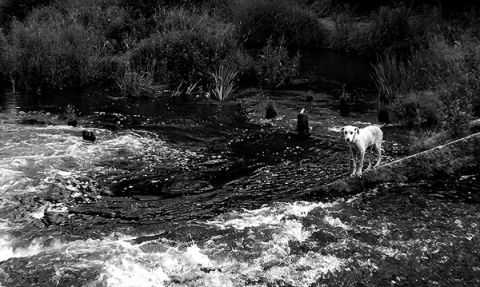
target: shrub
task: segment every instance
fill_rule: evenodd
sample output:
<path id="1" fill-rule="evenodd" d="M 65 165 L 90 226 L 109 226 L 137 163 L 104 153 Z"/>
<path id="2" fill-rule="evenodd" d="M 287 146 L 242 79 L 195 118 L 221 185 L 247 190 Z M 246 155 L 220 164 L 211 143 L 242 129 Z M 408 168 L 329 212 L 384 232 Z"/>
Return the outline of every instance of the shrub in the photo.
<path id="1" fill-rule="evenodd" d="M 401 118 L 406 121 L 409 126 L 425 124 L 429 126 L 439 124 L 444 119 L 443 108 L 444 110 L 444 105 L 441 100 L 439 94 L 432 91 L 423 91 L 425 92 L 409 93 L 397 98 L 392 104 L 394 112 Z"/>
<path id="2" fill-rule="evenodd" d="M 39 7 L 46 6 L 54 0 L 2 0 L 0 3 L 0 24 L 3 28 L 7 28 L 11 24 L 14 19 L 21 21 L 26 18 L 31 11 Z"/>
<path id="3" fill-rule="evenodd" d="M 353 9 L 347 6 L 333 15 L 334 25 L 328 29 L 329 31 L 325 46 L 351 53 L 373 56 L 384 53 L 401 55 L 403 57 L 411 54 L 412 49 L 416 50 L 427 45 L 427 37 L 430 33 L 439 32 L 440 14 L 437 9 L 425 9 L 415 14 L 410 10 L 401 4 L 395 7 L 383 6 L 376 11 L 372 12 L 368 19 L 360 18 L 355 14 Z"/>
<path id="4" fill-rule="evenodd" d="M 185 82 L 192 83 L 200 80 L 204 84 L 209 82 L 211 76 L 206 72 L 212 70 L 222 60 L 230 56 L 237 50 L 236 42 L 233 37 L 233 25 L 219 23 L 205 15 L 190 14 L 190 16 L 184 16 L 185 11 L 179 10 L 156 16 L 158 32 L 140 42 L 132 52 L 129 63 L 140 70 L 147 66 L 149 62 L 156 60 L 156 65 L 153 75 L 154 82 Z"/>
<path id="5" fill-rule="evenodd" d="M 233 20 L 238 30 L 238 36 L 248 47 L 262 47 L 267 45 L 267 39 L 271 39 L 278 41 L 283 37 L 285 46 L 307 46 L 321 43 L 323 36 L 323 32 L 317 18 L 313 13 L 299 7 L 292 1 L 282 0 L 278 1 L 272 0 L 239 0 L 234 3 L 236 4 Z M 279 42 L 273 43 L 278 44 Z"/>
<path id="6" fill-rule="evenodd" d="M 78 86 L 89 81 L 89 76 L 93 67 L 91 60 L 96 53 L 96 49 L 99 45 L 94 34 L 77 23 L 65 18 L 56 8 L 42 8 L 33 11 L 23 24 L 14 20 L 10 34 L 11 42 L 6 46 L 10 52 L 7 60 L 13 68 L 11 75 L 21 87 L 27 90 L 37 90 L 41 88 L 61 88 L 71 86 Z"/>
<path id="7" fill-rule="evenodd" d="M 117 79 L 117 84 L 121 91 L 123 96 L 138 97 L 145 95 L 148 95 L 152 91 L 151 87 L 153 82 L 153 72 L 155 68 L 155 60 L 153 60 L 151 64 L 145 70 L 133 69 L 128 64 L 126 67 L 120 74 L 120 75 Z"/>
<path id="8" fill-rule="evenodd" d="M 139 41 L 155 31 L 153 23 L 147 19 L 144 15 L 138 13 L 129 6 L 118 5 L 119 0 L 57 0 L 54 6 L 65 15 L 72 19 L 88 30 L 92 30 L 97 36 L 102 39 L 102 53 L 112 55 L 120 52 L 124 52 L 136 46 Z"/>
<path id="9" fill-rule="evenodd" d="M 403 5 L 396 8 L 392 8 L 387 6 L 383 6 L 375 13 L 373 15 L 374 24 L 370 30 L 368 42 L 373 53 L 390 52 L 404 54 L 410 51 L 411 45 L 411 32 L 408 21 L 410 11 Z"/>
<path id="10" fill-rule="evenodd" d="M 413 54 L 410 60 L 403 66 L 405 71 L 401 77 L 401 93 L 397 94 L 395 105 L 395 109 L 398 114 L 412 124 L 431 123 L 441 123 L 443 128 L 453 137 L 458 137 L 467 133 L 467 125 L 475 111 L 475 104 L 478 100 L 480 89 L 480 48 L 477 40 L 466 35 L 452 42 L 440 36 L 431 37 L 428 42 L 428 46 Z"/>
<path id="11" fill-rule="evenodd" d="M 267 45 L 260 50 L 259 54 L 259 58 L 256 62 L 256 72 L 258 79 L 262 85 L 269 87 L 278 87 L 289 82 L 292 78 L 298 74 L 299 61 L 300 55 L 297 53 L 294 57 L 289 57 L 288 52 L 282 41 L 277 45 L 274 45 L 272 40 L 270 38 Z"/>
<path id="12" fill-rule="evenodd" d="M 327 17 L 335 13 L 339 8 L 339 4 L 334 0 L 315 0 L 310 6 L 311 9 L 320 17 Z"/>
<path id="13" fill-rule="evenodd" d="M 367 53 L 368 39 L 368 33 L 370 30 L 372 25 L 369 23 L 360 21 L 355 17 L 351 8 L 347 6 L 343 11 L 334 14 L 333 21 L 334 21 L 333 25 L 329 30 L 328 36 L 326 38 L 326 46 L 333 49 L 345 51 L 349 53 L 353 53 L 360 54 Z"/>

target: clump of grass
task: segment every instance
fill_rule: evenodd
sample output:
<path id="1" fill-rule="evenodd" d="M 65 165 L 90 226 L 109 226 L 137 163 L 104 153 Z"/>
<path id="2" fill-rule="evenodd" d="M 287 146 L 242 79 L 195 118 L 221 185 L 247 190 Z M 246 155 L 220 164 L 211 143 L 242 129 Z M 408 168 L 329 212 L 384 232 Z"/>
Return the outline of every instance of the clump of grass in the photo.
<path id="1" fill-rule="evenodd" d="M 123 73 L 117 80 L 117 84 L 119 87 L 123 96 L 138 97 L 150 92 L 153 81 L 153 71 L 155 68 L 156 61 L 155 59 L 151 61 L 146 70 L 134 69 L 129 65 L 127 65 Z"/>
<path id="2" fill-rule="evenodd" d="M 76 116 L 77 110 L 75 106 L 71 104 L 68 104 L 65 109 L 65 113 L 67 118 L 67 120 L 76 120 Z"/>
<path id="3" fill-rule="evenodd" d="M 387 105 L 394 100 L 397 95 L 404 92 L 405 86 L 405 82 L 407 75 L 408 70 L 406 64 L 403 62 L 398 60 L 398 57 L 395 55 L 384 54 L 383 56 L 379 56 L 377 63 L 373 65 L 374 71 L 372 78 L 379 93 L 380 97 L 380 101 L 383 106 L 383 104 Z"/>
<path id="4" fill-rule="evenodd" d="M 211 73 L 214 79 L 215 87 L 212 92 L 217 99 L 221 101 L 229 99 L 232 95 L 235 88 L 235 83 L 238 72 L 237 68 L 235 65 L 224 62 L 223 61 L 215 71 Z"/>

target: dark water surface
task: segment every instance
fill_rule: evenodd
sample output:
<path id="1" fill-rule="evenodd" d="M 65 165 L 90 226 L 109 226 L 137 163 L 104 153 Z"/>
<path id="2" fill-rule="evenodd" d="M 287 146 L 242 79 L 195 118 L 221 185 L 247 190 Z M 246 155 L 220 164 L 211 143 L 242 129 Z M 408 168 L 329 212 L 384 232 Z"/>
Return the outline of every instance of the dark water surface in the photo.
<path id="1" fill-rule="evenodd" d="M 109 88 L 102 88 L 94 87 L 88 88 L 35 95 L 4 93 L 0 95 L 0 106 L 5 110 L 19 110 L 28 111 L 43 110 L 56 113 L 62 113 L 68 104 L 74 105 L 82 115 L 89 115 L 95 112 L 119 113 L 125 115 L 160 116 L 166 118 L 192 116 L 203 118 L 210 117 L 212 110 L 205 106 L 198 107 L 196 103 L 182 105 L 181 109 L 166 105 L 164 99 L 156 100 L 145 98 L 140 98 L 133 101 L 121 99 L 118 91 L 114 92 Z M 300 78 L 304 79 L 302 84 L 294 85 L 293 88 L 338 95 L 342 93 L 343 85 L 346 85 L 347 91 L 359 90 L 363 92 L 372 92 L 375 88 L 371 76 L 373 70 L 368 59 L 329 50 L 318 49 L 302 51 L 300 62 Z"/>

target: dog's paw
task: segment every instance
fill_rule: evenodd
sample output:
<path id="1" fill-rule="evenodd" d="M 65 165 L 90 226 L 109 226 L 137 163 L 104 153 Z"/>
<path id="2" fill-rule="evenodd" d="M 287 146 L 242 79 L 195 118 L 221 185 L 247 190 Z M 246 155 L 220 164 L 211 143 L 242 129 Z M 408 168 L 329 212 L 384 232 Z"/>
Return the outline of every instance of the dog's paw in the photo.
<path id="1" fill-rule="evenodd" d="M 354 172 L 350 174 L 350 177 L 354 177 L 358 174 L 355 172 Z"/>
<path id="2" fill-rule="evenodd" d="M 356 175 L 357 177 L 361 178 L 362 176 L 362 172 L 357 172 Z"/>

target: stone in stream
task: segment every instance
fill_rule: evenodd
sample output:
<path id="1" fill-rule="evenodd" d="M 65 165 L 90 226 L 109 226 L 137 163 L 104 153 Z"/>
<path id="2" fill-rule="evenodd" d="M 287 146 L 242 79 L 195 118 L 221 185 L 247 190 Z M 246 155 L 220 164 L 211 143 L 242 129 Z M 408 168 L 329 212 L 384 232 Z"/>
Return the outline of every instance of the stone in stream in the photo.
<path id="1" fill-rule="evenodd" d="M 278 114 L 274 104 L 272 103 L 274 102 L 269 101 L 267 104 L 266 109 L 265 107 L 266 112 L 265 117 L 267 119 L 273 119 L 273 118 L 277 117 Z"/>
<path id="2" fill-rule="evenodd" d="M 95 133 L 92 131 L 83 130 L 82 133 L 82 138 L 85 140 L 93 142 L 97 139 L 96 138 Z"/>
<path id="3" fill-rule="evenodd" d="M 297 116 L 297 132 L 299 137 L 305 138 L 310 136 L 310 132 L 311 130 L 309 126 L 308 120 L 308 116 L 305 112 L 305 111 L 304 107 L 299 113 Z"/>
<path id="4" fill-rule="evenodd" d="M 76 127 L 77 125 L 77 120 L 74 119 L 72 120 L 67 121 L 67 125 L 70 126 Z"/>

